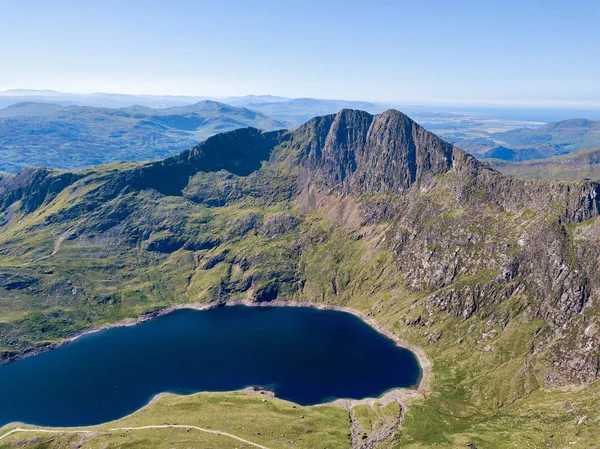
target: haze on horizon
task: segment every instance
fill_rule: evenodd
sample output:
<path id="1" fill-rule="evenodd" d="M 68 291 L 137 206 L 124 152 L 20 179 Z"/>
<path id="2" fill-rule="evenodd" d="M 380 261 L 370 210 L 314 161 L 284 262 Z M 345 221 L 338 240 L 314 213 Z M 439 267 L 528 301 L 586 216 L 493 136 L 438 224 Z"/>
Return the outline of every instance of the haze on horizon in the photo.
<path id="1" fill-rule="evenodd" d="M 10 45 L 0 46 L 0 89 L 47 89 L 77 93 L 108 92 L 115 93 L 220 97 L 255 94 L 409 103 L 497 104 L 539 106 L 600 107 L 600 60 L 596 56 L 600 47 L 600 34 L 596 32 L 600 3 L 594 0 L 575 0 L 568 2 L 555 0 L 505 1 L 494 4 L 472 0 L 449 2 L 438 0 L 365 2 L 339 0 L 291 2 L 267 0 L 257 3 L 242 0 L 204 1 L 113 0 L 95 3 L 73 0 L 0 0 L 0 28 Z"/>

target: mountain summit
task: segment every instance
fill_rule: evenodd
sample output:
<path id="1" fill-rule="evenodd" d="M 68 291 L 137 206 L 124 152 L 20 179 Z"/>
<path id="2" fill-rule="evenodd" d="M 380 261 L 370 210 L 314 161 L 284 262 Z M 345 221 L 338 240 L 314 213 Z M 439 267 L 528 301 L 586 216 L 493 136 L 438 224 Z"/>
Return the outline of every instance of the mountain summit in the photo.
<path id="1" fill-rule="evenodd" d="M 461 160 L 469 159 L 471 164 L 480 164 L 472 158 L 423 128 L 399 111 L 389 110 L 379 115 L 373 115 L 359 110 L 343 110 L 339 113 L 315 118 L 296 130 L 287 132 L 263 132 L 250 128 L 218 135 L 177 156 L 150 165 L 147 169 L 154 173 L 150 177 L 156 190 L 165 191 L 156 182 L 160 177 L 160 170 L 176 170 L 177 173 L 168 174 L 169 183 L 187 183 L 187 177 L 199 171 L 211 171 L 226 170 L 239 175 L 246 175 L 260 168 L 260 161 L 281 158 L 281 154 L 291 154 L 290 164 L 301 167 L 311 174 L 311 180 L 329 188 L 345 192 L 365 193 L 384 192 L 402 193 L 414 184 L 424 182 L 451 169 L 456 156 Z"/>
<path id="2" fill-rule="evenodd" d="M 401 112 L 394 110 L 389 110 L 379 115 L 374 116 L 365 112 L 350 110 L 344 110 L 337 114 L 315 118 L 297 130 L 292 137 L 292 146 L 296 143 L 299 151 L 298 155 L 300 163 L 329 185 L 357 191 L 391 191 L 399 193 L 413 185 L 450 169 L 454 150 L 452 146 L 421 127 Z"/>

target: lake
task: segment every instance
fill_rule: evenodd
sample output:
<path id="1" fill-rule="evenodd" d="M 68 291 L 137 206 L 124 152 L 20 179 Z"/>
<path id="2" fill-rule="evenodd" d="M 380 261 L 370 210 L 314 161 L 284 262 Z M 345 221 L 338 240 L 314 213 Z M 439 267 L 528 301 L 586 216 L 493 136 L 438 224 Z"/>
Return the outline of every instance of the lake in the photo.
<path id="1" fill-rule="evenodd" d="M 122 417 L 142 407 L 158 392 L 171 392 L 185 394 L 201 391 L 229 391 L 256 385 L 274 391 L 277 397 L 303 405 L 311 405 L 341 398 L 377 397 L 392 388 L 416 386 L 422 372 L 413 352 L 400 347 L 355 316 L 343 312 L 302 307 L 259 307 L 233 306 L 200 311 L 188 309 L 179 310 L 132 327 L 119 327 L 84 336 L 67 345 L 45 353 L 0 366 L 0 426 L 15 421 L 48 426 L 74 426 L 98 424 Z"/>

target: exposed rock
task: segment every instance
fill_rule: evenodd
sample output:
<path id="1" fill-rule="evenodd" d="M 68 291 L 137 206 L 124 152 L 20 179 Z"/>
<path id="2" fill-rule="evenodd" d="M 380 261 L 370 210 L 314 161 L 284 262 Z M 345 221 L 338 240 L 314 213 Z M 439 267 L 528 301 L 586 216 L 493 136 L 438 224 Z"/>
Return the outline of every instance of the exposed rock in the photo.
<path id="1" fill-rule="evenodd" d="M 20 201 L 22 211 L 29 213 L 33 211 L 45 202 L 49 202 L 53 198 L 66 187 L 84 176 L 82 173 L 66 172 L 42 168 L 26 168 L 21 170 L 15 175 L 11 175 L 0 178 L 0 212 L 15 202 Z"/>
<path id="2" fill-rule="evenodd" d="M 212 268 L 219 263 L 223 262 L 226 258 L 229 253 L 229 249 L 226 249 L 214 255 L 207 258 L 202 265 L 202 269 L 208 270 Z"/>
<path id="3" fill-rule="evenodd" d="M 180 237 L 170 235 L 168 236 L 163 236 L 155 239 L 149 242 L 147 247 L 148 251 L 154 251 L 164 253 L 171 253 L 183 247 L 188 242 L 184 242 Z"/>
<path id="4" fill-rule="evenodd" d="M 390 191 L 401 193 L 414 184 L 423 182 L 438 174 L 448 171 L 452 164 L 453 147 L 425 130 L 403 114 L 394 110 L 389 110 L 378 116 L 373 116 L 365 112 L 349 110 L 344 110 L 337 114 L 313 119 L 294 133 L 289 145 L 301 147 L 298 163 L 313 173 L 314 179 L 330 188 L 356 192 L 375 192 Z"/>
<path id="5" fill-rule="evenodd" d="M 4 273 L 0 273 L 0 288 L 4 288 L 6 290 L 20 290 L 25 289 L 37 283 L 38 279 L 21 275 Z"/>
<path id="6" fill-rule="evenodd" d="M 260 231 L 262 235 L 268 238 L 274 238 L 296 229 L 300 223 L 299 219 L 292 215 L 283 213 L 284 214 L 276 214 L 265 217 L 264 223 L 262 225 Z"/>

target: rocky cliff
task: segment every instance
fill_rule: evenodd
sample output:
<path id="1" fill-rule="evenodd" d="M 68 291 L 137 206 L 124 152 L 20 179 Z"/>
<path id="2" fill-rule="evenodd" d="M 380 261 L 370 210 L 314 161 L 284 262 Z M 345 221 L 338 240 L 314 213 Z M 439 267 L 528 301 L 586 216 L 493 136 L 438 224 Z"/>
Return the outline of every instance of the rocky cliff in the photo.
<path id="1" fill-rule="evenodd" d="M 412 186 L 428 180 L 432 177 L 447 172 L 452 166 L 454 148 L 431 133 L 425 130 L 399 111 L 389 110 L 376 117 L 361 111 L 344 110 L 336 115 L 315 118 L 293 133 L 290 145 L 297 150 L 297 163 L 310 171 L 314 179 L 321 182 L 329 188 L 347 192 L 362 193 L 385 192 L 402 193 Z"/>

